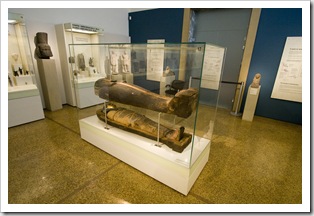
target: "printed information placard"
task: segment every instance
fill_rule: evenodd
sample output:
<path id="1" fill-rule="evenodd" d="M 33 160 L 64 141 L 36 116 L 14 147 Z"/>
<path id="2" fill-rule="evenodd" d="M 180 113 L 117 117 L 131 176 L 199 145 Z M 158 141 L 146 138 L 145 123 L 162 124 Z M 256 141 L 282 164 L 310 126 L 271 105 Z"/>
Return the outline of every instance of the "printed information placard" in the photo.
<path id="1" fill-rule="evenodd" d="M 219 83 L 221 75 L 222 69 L 225 50 L 224 48 L 206 44 L 204 61 L 202 73 L 202 78 L 201 87 L 204 88 L 212 89 L 217 90 L 219 89 Z"/>
<path id="2" fill-rule="evenodd" d="M 297 102 L 302 102 L 302 37 L 287 37 L 284 49 L 279 67 L 276 78 L 271 97 L 272 98 L 287 100 Z"/>

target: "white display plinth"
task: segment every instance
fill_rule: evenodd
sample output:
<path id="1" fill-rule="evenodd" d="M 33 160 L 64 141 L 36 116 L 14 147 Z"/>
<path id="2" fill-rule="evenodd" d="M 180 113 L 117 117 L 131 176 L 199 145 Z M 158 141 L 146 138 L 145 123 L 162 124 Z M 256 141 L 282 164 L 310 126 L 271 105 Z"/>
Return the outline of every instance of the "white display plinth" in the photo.
<path id="1" fill-rule="evenodd" d="M 123 75 L 122 73 L 123 81 L 127 81 L 125 82 L 132 84 L 134 83 L 134 77 L 132 73 L 124 73 Z"/>
<path id="2" fill-rule="evenodd" d="M 112 74 L 110 78 L 112 79 L 110 80 L 118 81 L 119 82 L 123 81 L 123 79 L 122 74 Z"/>
<path id="3" fill-rule="evenodd" d="M 195 142 L 193 148 L 193 153 L 191 157 L 191 143 L 182 153 L 178 153 L 165 146 L 159 147 L 155 146 L 156 142 L 141 136 L 121 130 L 108 125 L 109 129 L 105 129 L 105 123 L 98 119 L 96 115 L 79 120 L 79 124 L 80 126 L 81 138 L 92 144 L 115 157 L 148 175 L 183 194 L 186 196 L 204 167 L 208 160 L 210 148 L 210 140 L 194 136 Z M 190 165 L 190 160 L 192 161 Z"/>
<path id="4" fill-rule="evenodd" d="M 32 77 L 29 75 L 22 75 L 14 77 L 15 84 L 18 86 L 31 85 L 33 84 Z"/>
<path id="5" fill-rule="evenodd" d="M 252 121 L 254 116 L 257 103 L 259 96 L 261 86 L 260 86 L 257 88 L 253 88 L 250 86 L 248 90 L 246 101 L 242 117 L 242 120 L 251 121 Z"/>
<path id="6" fill-rule="evenodd" d="M 37 62 L 38 70 L 40 74 L 40 79 L 41 81 L 45 104 L 47 109 L 51 111 L 55 111 L 61 109 L 62 109 L 62 100 L 60 92 L 58 91 L 59 87 L 59 83 L 58 80 L 56 67 L 54 59 L 37 59 Z"/>
<path id="7" fill-rule="evenodd" d="M 44 114 L 40 96 L 39 91 L 35 85 L 28 85 L 24 86 L 9 87 L 8 99 L 8 127 L 11 127 L 38 120 L 44 118 Z"/>
<path id="8" fill-rule="evenodd" d="M 101 78 L 102 77 L 89 77 L 87 78 L 79 78 L 79 80 L 74 84 L 76 85 L 75 87 L 77 103 L 77 107 L 80 108 L 84 108 L 92 106 L 103 103 L 103 99 L 99 98 L 96 94 L 95 96 L 94 87 L 94 85 L 97 80 Z"/>

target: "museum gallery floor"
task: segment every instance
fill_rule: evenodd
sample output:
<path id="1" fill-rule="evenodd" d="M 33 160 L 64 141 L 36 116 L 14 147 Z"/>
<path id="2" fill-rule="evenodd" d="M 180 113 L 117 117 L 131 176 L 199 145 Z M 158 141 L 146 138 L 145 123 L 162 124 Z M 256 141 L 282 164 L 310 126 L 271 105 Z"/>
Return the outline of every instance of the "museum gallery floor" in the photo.
<path id="1" fill-rule="evenodd" d="M 45 111 L 45 119 L 10 128 L 8 134 L 8 169 L 8 200 L 10 204 L 35 203 L 47 204 L 52 203 L 149 203 L 186 203 L 205 204 L 260 203 L 279 204 L 302 203 L 302 126 L 256 116 L 253 122 L 242 121 L 239 117 L 231 116 L 228 110 L 218 109 L 210 152 L 209 160 L 187 196 L 182 195 L 171 188 L 161 183 L 81 139 L 78 122 L 78 114 L 77 109 L 70 106 L 64 106 L 62 110 L 53 112 Z M 86 108 L 86 117 L 91 114 Z"/>

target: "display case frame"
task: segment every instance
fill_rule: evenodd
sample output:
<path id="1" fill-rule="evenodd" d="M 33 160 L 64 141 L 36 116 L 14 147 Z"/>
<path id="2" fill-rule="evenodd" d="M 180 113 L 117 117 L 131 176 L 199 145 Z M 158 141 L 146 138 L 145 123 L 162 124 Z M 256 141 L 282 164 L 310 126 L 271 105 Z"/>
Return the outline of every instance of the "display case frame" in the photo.
<path id="1" fill-rule="evenodd" d="M 44 118 L 43 108 L 39 90 L 37 86 L 36 79 L 34 71 L 33 54 L 31 51 L 24 15 L 10 12 L 8 14 L 8 87 L 8 127 L 11 127 L 34 121 Z"/>
<path id="2" fill-rule="evenodd" d="M 79 50 L 83 50 L 87 47 L 97 48 L 99 52 L 96 62 L 101 62 L 101 70 L 106 74 L 106 78 L 99 77 L 94 84 L 94 94 L 102 99 L 102 103 L 85 109 L 78 109 L 80 132 L 83 139 L 170 187 L 186 195 L 189 191 L 208 160 L 216 113 L 218 99 L 221 74 L 223 67 L 226 49 L 215 45 L 203 43 L 169 43 L 139 44 L 119 43 L 117 44 L 69 44 L 69 53 L 72 58 L 76 58 Z M 182 81 L 184 85 L 183 89 L 178 90 L 172 95 L 168 90 L 174 85 L 174 81 Z M 83 77 L 78 76 L 79 64 L 72 64 L 72 72 L 78 83 Z M 215 89 L 201 83 L 215 82 Z M 125 71 L 125 67 L 129 68 L 129 71 Z M 123 59 L 128 59 L 127 64 Z"/>
<path id="3" fill-rule="evenodd" d="M 68 45 L 75 43 L 81 44 L 88 43 L 99 43 L 104 36 L 104 29 L 80 24 L 72 23 L 65 23 L 63 24 L 59 24 L 55 26 L 56 33 L 60 58 L 61 66 L 66 98 L 66 103 L 72 106 L 76 106 L 79 108 L 83 108 L 94 105 L 99 103 L 101 101 L 96 97 L 94 97 L 93 90 L 93 86 L 95 79 L 91 77 L 87 79 L 80 79 L 79 81 L 73 76 L 72 71 L 72 64 L 78 59 L 73 59 L 70 57 L 70 53 L 68 49 Z M 84 50 L 87 52 L 94 53 L 90 55 L 97 55 L 98 51 L 96 50 Z M 89 59 L 83 59 L 88 63 Z"/>

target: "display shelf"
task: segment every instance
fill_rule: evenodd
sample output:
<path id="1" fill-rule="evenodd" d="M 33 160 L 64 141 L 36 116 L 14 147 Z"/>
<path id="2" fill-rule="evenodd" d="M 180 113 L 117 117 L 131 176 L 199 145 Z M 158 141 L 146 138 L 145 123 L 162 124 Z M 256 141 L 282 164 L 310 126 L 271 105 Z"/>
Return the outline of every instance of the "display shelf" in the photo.
<path id="1" fill-rule="evenodd" d="M 93 78 L 93 72 L 97 73 L 101 78 L 106 76 L 102 70 L 101 72 L 101 67 L 100 62 L 95 63 L 93 67 L 88 66 L 90 60 L 95 56 L 99 57 L 99 52 L 98 48 L 93 49 L 85 46 L 84 49 L 78 50 L 77 54 L 84 53 L 78 60 L 77 56 L 71 58 L 69 48 L 69 44 L 78 43 L 78 44 L 93 43 L 99 43 L 101 39 L 104 35 L 104 30 L 101 28 L 72 23 L 66 23 L 64 24 L 59 24 L 55 26 L 60 57 L 62 72 L 63 79 L 65 88 L 66 103 L 72 106 L 77 106 L 77 102 L 83 101 L 82 97 L 86 97 L 87 93 L 89 98 L 94 96 L 94 94 L 90 94 L 90 91 L 83 91 L 83 95 L 81 95 L 81 91 L 75 91 L 75 84 L 78 83 L 72 69 L 73 65 L 79 60 L 86 63 L 87 67 L 82 71 L 78 71 L 80 76 L 85 79 L 88 78 Z M 78 104 L 78 108 L 82 108 L 90 106 L 95 105 L 95 100 L 89 100 Z"/>
<path id="2" fill-rule="evenodd" d="M 26 86 L 9 87 L 8 99 L 8 127 L 11 127 L 23 124 L 42 119 L 44 118 L 44 113 L 42 107 L 41 100 L 38 88 L 34 85 L 28 85 Z"/>
<path id="3" fill-rule="evenodd" d="M 38 89 L 36 85 L 32 84 L 31 85 L 19 86 L 12 87 L 8 87 L 8 96 L 9 100 L 20 98 L 33 96 L 38 95 Z"/>

